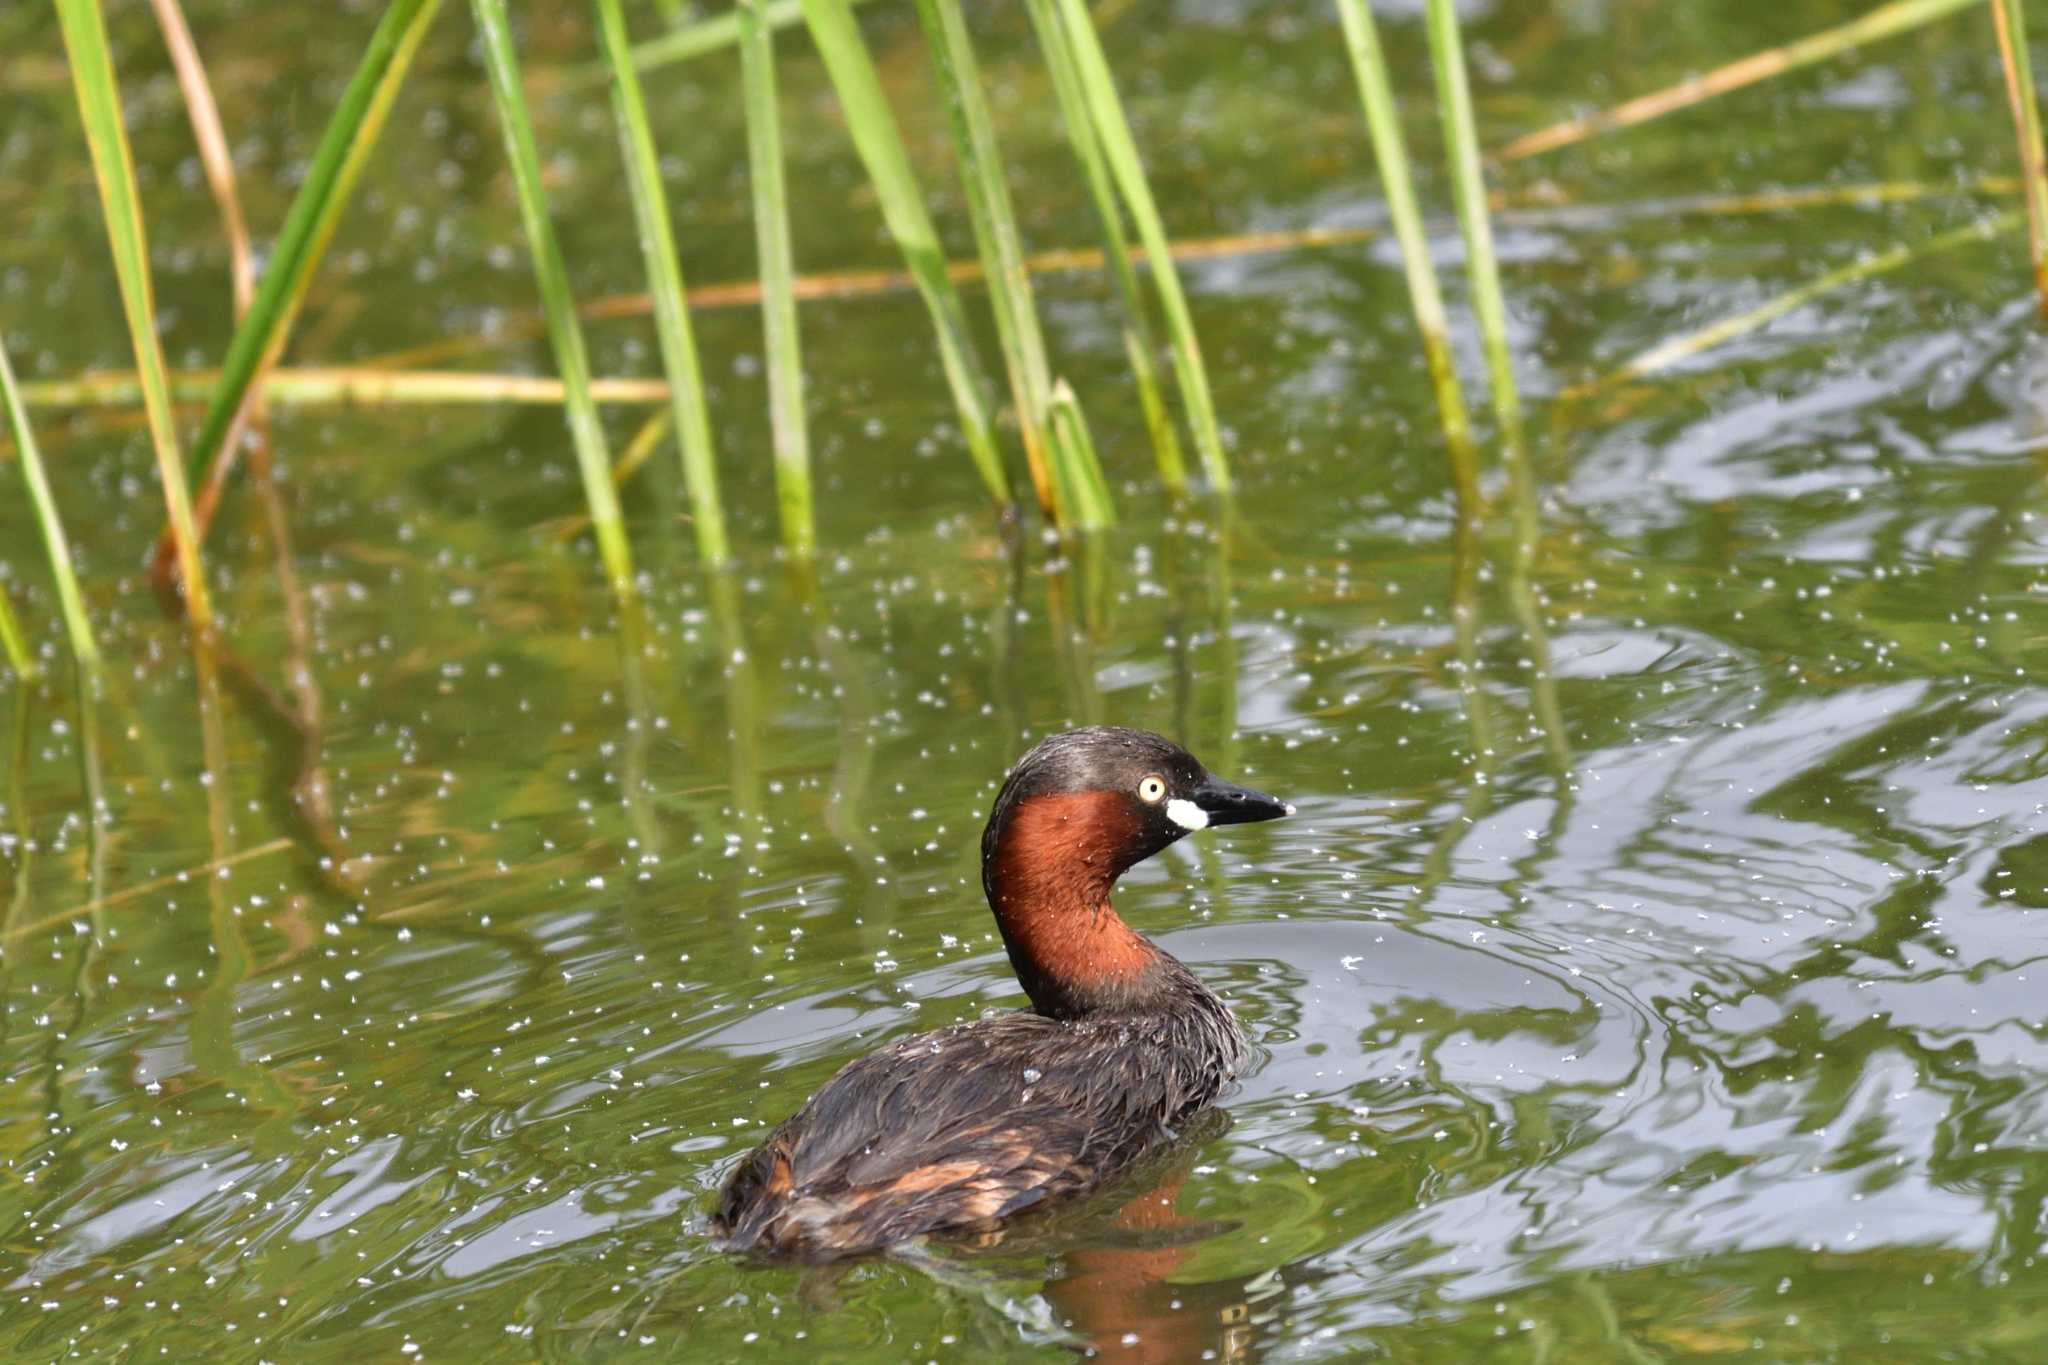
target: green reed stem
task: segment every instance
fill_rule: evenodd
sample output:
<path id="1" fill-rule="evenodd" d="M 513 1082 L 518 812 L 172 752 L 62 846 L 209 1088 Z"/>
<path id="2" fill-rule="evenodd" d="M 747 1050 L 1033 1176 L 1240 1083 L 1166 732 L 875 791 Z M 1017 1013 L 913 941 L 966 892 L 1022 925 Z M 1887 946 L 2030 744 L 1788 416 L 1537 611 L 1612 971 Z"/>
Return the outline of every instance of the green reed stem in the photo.
<path id="1" fill-rule="evenodd" d="M 1992 0 L 1992 12 L 2018 141 L 2036 287 L 2043 310 L 2048 312 L 2048 150 L 2044 150 L 2042 121 L 2031 66 L 2022 0 Z"/>
<path id="2" fill-rule="evenodd" d="M 1528 584 L 1539 536 L 1534 472 L 1528 455 L 1522 411 L 1507 334 L 1507 316 L 1491 225 L 1475 115 L 1454 0 L 1427 0 L 1427 29 L 1458 218 L 1466 247 L 1469 288 L 1482 343 L 1495 421 L 1511 488 L 1513 541 L 1510 578 L 1516 609 L 1542 667 L 1548 667 L 1547 643 L 1542 639 Z M 1536 681 L 1539 696 L 1550 680 L 1540 675 Z"/>
<path id="3" fill-rule="evenodd" d="M 1058 485 L 1064 489 L 1063 525 L 1081 529 L 1094 529 L 1109 526 L 1115 522 L 1114 502 L 1082 408 L 1069 384 L 1063 379 L 1053 383 L 1048 406 L 1048 436 Z"/>
<path id="4" fill-rule="evenodd" d="M 490 82 L 498 110 L 552 346 L 565 390 L 567 418 L 598 545 L 615 593 L 629 598 L 634 592 L 631 558 L 604 437 L 590 389 L 587 353 L 564 263 L 550 220 L 539 160 L 504 0 L 471 0 L 483 41 Z"/>
<path id="5" fill-rule="evenodd" d="M 1389 212 L 1400 246 L 1411 304 L 1417 321 L 1463 508 L 1476 508 L 1477 473 L 1468 412 L 1453 360 L 1446 313 L 1417 202 L 1383 52 L 1367 0 L 1338 0 L 1339 11 Z"/>
<path id="6" fill-rule="evenodd" d="M 1507 337 L 1506 311 L 1491 228 L 1474 111 L 1454 0 L 1427 0 L 1427 28 L 1458 218 L 1466 247 L 1473 306 L 1481 336 L 1496 417 L 1511 451 L 1520 451 L 1522 415 Z"/>
<path id="7" fill-rule="evenodd" d="M 4 580 L 0 580 L 0 653 L 4 653 L 19 677 L 28 681 L 38 676 L 38 670 L 21 625 L 5 589 Z"/>
<path id="8" fill-rule="evenodd" d="M 57 0 L 57 11 L 70 60 L 73 84 L 98 184 L 105 223 L 143 391 L 144 403 L 183 581 L 186 605 L 194 623 L 204 630 L 212 627 L 212 610 L 205 583 L 171 405 L 165 364 L 158 337 L 146 235 L 106 32 L 97 0 Z"/>
<path id="9" fill-rule="evenodd" d="M 1073 511 L 1072 494 L 1049 461 L 1051 372 L 990 113 L 981 89 L 978 67 L 957 0 L 917 0 L 916 6 L 948 110 L 973 230 L 989 286 L 991 306 L 1009 377 L 1030 476 L 1042 511 L 1064 523 Z"/>
<path id="10" fill-rule="evenodd" d="M 1163 485 L 1176 495 L 1187 489 L 1187 474 L 1180 443 L 1162 395 L 1155 360 L 1158 350 L 1133 264 L 1115 189 L 1100 142 L 1095 133 L 1078 70 L 1052 0 L 1026 0 L 1030 17 L 1049 69 L 1069 140 L 1080 164 L 1104 244 L 1104 257 L 1121 299 L 1123 339 Z"/>
<path id="11" fill-rule="evenodd" d="M 691 502 L 700 560 L 716 566 L 731 557 L 720 497 L 709 413 L 657 153 L 638 76 L 633 67 L 620 0 L 597 0 L 601 42 L 615 75 L 612 100 L 619 127 L 629 187 L 652 296 L 657 336 L 669 385 L 681 463 Z"/>
<path id="12" fill-rule="evenodd" d="M 801 0 L 804 16 L 844 111 L 853 140 L 876 191 L 881 210 L 931 315 L 942 362 L 972 459 L 997 502 L 1006 507 L 1012 502 L 995 443 L 992 406 L 967 327 L 963 308 L 879 80 L 847 0 Z"/>
<path id="13" fill-rule="evenodd" d="M 772 443 L 775 461 L 779 516 L 784 545 L 790 554 L 806 558 L 814 552 L 816 538 L 807 414 L 805 410 L 800 329 L 794 291 L 794 256 L 788 206 L 772 29 L 760 0 L 740 0 L 737 7 L 743 100 L 747 133 L 750 185 L 761 289 L 761 305 Z"/>
<path id="14" fill-rule="evenodd" d="M 1206 476 L 1217 491 L 1228 491 L 1230 477 L 1202 355 L 1164 229 L 1105 56 L 1082 0 L 1058 0 L 1065 38 L 1088 107 L 1091 125 L 1147 254 L 1176 361 L 1179 384 Z"/>
<path id="15" fill-rule="evenodd" d="M 37 516 L 74 655 L 83 668 L 97 666 L 99 656 L 83 604 L 68 543 L 5 345 L 0 339 L 0 401 L 4 406 L 30 500 Z"/>
<path id="16" fill-rule="evenodd" d="M 221 379 L 210 399 L 190 456 L 194 483 L 214 481 L 216 464 L 235 456 L 223 442 L 251 384 L 280 357 L 311 282 L 424 35 L 438 11 L 440 0 L 391 0 L 329 121 L 265 263 L 253 302 L 236 327 L 223 360 Z"/>

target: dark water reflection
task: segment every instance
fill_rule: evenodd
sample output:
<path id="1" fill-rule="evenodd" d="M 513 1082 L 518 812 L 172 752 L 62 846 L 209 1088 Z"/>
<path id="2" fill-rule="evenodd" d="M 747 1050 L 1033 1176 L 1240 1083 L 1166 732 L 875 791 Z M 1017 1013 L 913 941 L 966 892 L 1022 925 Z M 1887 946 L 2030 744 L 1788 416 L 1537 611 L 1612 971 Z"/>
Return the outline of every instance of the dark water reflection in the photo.
<path id="1" fill-rule="evenodd" d="M 112 666 L 96 686 L 0 681 L 0 1352 L 17 1359 L 1066 1358 L 1083 1342 L 1127 1360 L 2036 1360 L 2048 1342 L 2048 996 L 2048 612 L 2040 342 L 2016 242 L 1965 251 L 1808 306 L 1652 385 L 1563 396 L 1634 352 L 1895 239 L 1918 240 L 1982 208 L 1956 190 L 2008 146 L 1982 35 L 1945 29 L 1872 58 L 1873 82 L 1821 71 L 1610 153 L 1566 153 L 1501 225 L 1543 490 L 1533 570 L 1519 577 L 1501 480 L 1479 544 L 1463 543 L 1390 249 L 1285 253 L 1190 268 L 1241 486 L 1236 504 L 1161 509 L 1100 290 L 1086 279 L 1047 284 L 1051 336 L 1109 451 L 1125 527 L 1059 547 L 995 530 L 944 427 L 945 397 L 914 300 L 835 302 L 806 312 L 827 557 L 807 576 L 759 555 L 726 579 L 697 575 L 665 459 L 636 509 L 645 611 L 619 615 L 561 526 L 579 507 L 557 414 L 280 410 L 274 426 L 293 541 L 281 568 L 262 506 L 232 504 L 215 555 L 231 648 L 196 652 L 132 570 L 158 514 L 143 448 L 91 418 L 45 432 Z M 1229 993 L 1260 1049 L 1228 1120 L 1098 1201 L 978 1244 L 821 1275 L 738 1263 L 708 1247 L 701 1216 L 727 1164 L 849 1057 L 890 1036 L 1019 1002 L 979 893 L 975 844 L 1003 766 L 1038 733 L 1098 718 L 1174 732 L 1217 768 L 1297 801 L 1298 820 L 1198 841 L 1131 875 L 1124 912 Z M 1210 5 L 1151 35 L 1116 26 L 1118 58 L 1164 74 L 1132 100 L 1177 231 L 1372 221 L 1370 170 L 1323 10 Z M 315 309 L 325 344 L 354 357 L 467 330 L 504 299 L 516 224 L 490 179 L 495 130 L 454 28 L 414 94 L 421 108 L 337 250 L 352 264 Z M 1620 5 L 1590 28 L 1579 6 L 1495 7 L 1474 31 L 1515 78 L 1482 93 L 1488 120 L 1531 123 L 1528 98 L 1567 107 L 1621 54 L 1674 76 L 1824 22 L 1818 13 Z M 636 287 L 614 180 L 577 173 L 611 138 L 566 95 L 543 132 L 563 153 L 559 210 L 588 295 Z M 750 317 L 705 317 L 739 539 L 765 545 L 773 516 Z M 737 125 L 713 96 L 679 81 L 663 98 L 705 138 L 676 188 L 704 279 L 750 271 L 724 170 Z M 112 362 L 125 344 L 112 309 L 96 332 L 70 273 L 0 274 L 0 310 L 53 372 Z M 170 344 L 204 349 L 224 302 L 204 211 L 157 217 Z M 850 172 L 809 58 L 788 54 L 800 223 L 839 223 Z M 1902 208 L 1710 213 L 1700 191 L 1753 189 L 1763 164 L 1779 184 L 1912 175 L 1928 192 Z M 91 228 L 41 133 L 0 147 L 0 218 Z M 1020 176 L 1063 187 L 1063 151 L 1025 93 L 1005 112 Z M 264 129 L 254 161 L 304 152 L 303 115 L 224 91 L 230 125 Z M 4 506 L 0 544 L 28 619 L 52 627 L 29 523 Z M 279 6 L 241 16 L 252 63 L 338 21 Z M 1084 241 L 1085 207 L 1055 194 L 1028 209 L 1035 239 Z M 860 225 L 803 245 L 808 268 L 876 263 Z M 605 373 L 645 372 L 649 338 L 621 327 L 592 335 Z M 69 92 L 0 76 L 5 109 L 56 120 Z M 1022 35 L 990 22 L 989 70 L 1023 80 Z M 1265 65 L 1304 76 L 1256 88 L 1214 74 Z M 580 17 L 535 37 L 576 58 Z M 1414 25 L 1390 23 L 1390 44 L 1420 61 Z"/>

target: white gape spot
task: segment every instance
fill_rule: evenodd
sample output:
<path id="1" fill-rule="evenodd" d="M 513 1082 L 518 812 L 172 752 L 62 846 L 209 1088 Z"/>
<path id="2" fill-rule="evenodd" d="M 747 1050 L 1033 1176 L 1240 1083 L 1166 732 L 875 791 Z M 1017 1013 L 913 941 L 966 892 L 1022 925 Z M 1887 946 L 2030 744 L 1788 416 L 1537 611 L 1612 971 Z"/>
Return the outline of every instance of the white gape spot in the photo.
<path id="1" fill-rule="evenodd" d="M 1178 797 L 1167 802 L 1165 809 L 1168 816 L 1174 823 L 1187 830 L 1193 831 L 1206 828 L 1210 822 L 1207 812 L 1193 802 Z"/>

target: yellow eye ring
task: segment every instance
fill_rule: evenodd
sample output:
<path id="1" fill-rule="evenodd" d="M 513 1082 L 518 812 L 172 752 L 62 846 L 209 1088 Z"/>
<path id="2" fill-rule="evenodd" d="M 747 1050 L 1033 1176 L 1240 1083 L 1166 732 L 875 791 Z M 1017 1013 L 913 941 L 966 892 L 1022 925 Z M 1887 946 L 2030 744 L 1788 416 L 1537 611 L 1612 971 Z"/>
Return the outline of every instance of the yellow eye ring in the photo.
<path id="1" fill-rule="evenodd" d="M 1137 792 L 1141 800 L 1149 804 L 1157 804 L 1165 798 L 1167 791 L 1167 784 L 1163 778 L 1155 774 L 1145 776 L 1138 785 Z"/>

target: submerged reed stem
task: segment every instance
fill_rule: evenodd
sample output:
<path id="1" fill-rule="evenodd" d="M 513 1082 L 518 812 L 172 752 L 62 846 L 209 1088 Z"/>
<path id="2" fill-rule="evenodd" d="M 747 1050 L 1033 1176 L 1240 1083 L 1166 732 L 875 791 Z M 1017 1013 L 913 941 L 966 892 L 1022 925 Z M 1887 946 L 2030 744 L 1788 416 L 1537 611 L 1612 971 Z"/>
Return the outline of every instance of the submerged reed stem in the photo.
<path id="1" fill-rule="evenodd" d="M 1926 255 L 1974 242 L 1989 240 L 2020 225 L 2021 215 L 2008 211 L 1936 235 L 1920 243 L 1898 246 L 1826 273 L 1747 310 L 1656 345 L 1596 381 L 1567 390 L 1562 397 L 1575 398 L 1622 383 L 1646 377 L 1722 343 L 1755 330 L 1825 294 L 1849 284 L 1888 273 Z"/>

